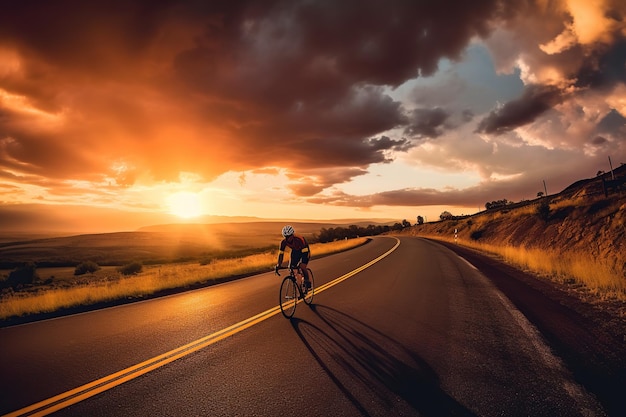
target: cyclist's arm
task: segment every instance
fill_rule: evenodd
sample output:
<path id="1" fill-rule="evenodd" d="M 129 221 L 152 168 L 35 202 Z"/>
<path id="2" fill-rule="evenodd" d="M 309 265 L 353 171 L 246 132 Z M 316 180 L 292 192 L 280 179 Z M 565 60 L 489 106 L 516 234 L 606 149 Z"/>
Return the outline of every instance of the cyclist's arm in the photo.
<path id="1" fill-rule="evenodd" d="M 277 266 L 282 266 L 284 256 L 286 245 L 286 240 L 282 240 L 279 249 L 277 264 Z"/>

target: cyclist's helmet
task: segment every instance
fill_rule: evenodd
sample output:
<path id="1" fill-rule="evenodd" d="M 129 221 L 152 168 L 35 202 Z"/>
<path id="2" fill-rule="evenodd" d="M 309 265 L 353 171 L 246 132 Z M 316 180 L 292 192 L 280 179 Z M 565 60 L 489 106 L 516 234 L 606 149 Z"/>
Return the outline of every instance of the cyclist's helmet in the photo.
<path id="1" fill-rule="evenodd" d="M 287 225 L 283 227 L 282 232 L 282 236 L 286 238 L 287 237 L 293 235 L 295 231 L 293 227 L 289 225 Z"/>

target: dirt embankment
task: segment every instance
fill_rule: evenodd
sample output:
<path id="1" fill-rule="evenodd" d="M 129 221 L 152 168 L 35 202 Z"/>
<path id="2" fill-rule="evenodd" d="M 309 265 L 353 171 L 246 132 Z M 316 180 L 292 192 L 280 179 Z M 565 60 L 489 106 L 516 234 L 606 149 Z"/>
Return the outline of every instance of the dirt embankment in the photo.
<path id="1" fill-rule="evenodd" d="M 622 275 L 626 280 L 626 183 L 620 188 L 609 189 L 605 195 L 606 183 L 599 177 L 581 181 L 569 187 L 559 194 L 483 212 L 470 216 L 414 226 L 407 232 L 416 235 L 440 236 L 444 238 L 453 238 L 456 232 L 459 243 L 472 242 L 496 246 L 506 246 L 555 251 L 562 253 L 582 254 L 601 261 Z M 622 166 L 615 176 L 619 179 L 626 180 L 626 166 Z M 548 209 L 541 212 L 541 204 L 547 204 Z"/>

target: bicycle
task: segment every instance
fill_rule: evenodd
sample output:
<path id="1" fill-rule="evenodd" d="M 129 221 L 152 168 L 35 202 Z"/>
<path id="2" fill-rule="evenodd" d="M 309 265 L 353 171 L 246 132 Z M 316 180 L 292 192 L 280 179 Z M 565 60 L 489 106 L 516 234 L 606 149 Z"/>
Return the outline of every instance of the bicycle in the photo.
<path id="1" fill-rule="evenodd" d="M 307 305 L 311 305 L 314 294 L 314 277 L 310 268 L 307 268 L 308 275 L 311 285 L 308 289 L 304 288 L 304 278 L 300 266 L 290 267 L 281 267 L 275 269 L 275 274 L 280 276 L 279 269 L 290 269 L 289 274 L 282 281 L 279 294 L 279 303 L 282 314 L 287 318 L 290 318 L 294 315 L 299 299 L 303 299 Z"/>

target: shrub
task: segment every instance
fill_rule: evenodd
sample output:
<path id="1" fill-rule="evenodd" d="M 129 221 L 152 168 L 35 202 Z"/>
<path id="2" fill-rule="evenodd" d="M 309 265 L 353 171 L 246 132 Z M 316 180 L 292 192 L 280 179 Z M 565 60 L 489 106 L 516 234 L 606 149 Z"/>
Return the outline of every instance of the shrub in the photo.
<path id="1" fill-rule="evenodd" d="M 550 217 L 550 210 L 549 203 L 545 200 L 538 205 L 537 209 L 537 213 L 538 217 L 544 221 L 548 221 Z"/>
<path id="2" fill-rule="evenodd" d="M 143 266 L 141 262 L 133 262 L 128 264 L 127 264 L 118 268 L 118 270 L 121 274 L 126 275 L 133 275 L 138 273 L 142 271 Z"/>
<path id="3" fill-rule="evenodd" d="M 16 268 L 15 270 L 10 273 L 6 281 L 7 286 L 15 288 L 21 285 L 32 284 L 39 278 L 36 271 L 36 266 L 33 262 L 29 262 L 24 265 Z"/>
<path id="4" fill-rule="evenodd" d="M 606 208 L 611 206 L 611 202 L 608 200 L 599 200 L 601 201 L 594 202 L 588 209 L 588 213 L 591 215 L 595 214 Z"/>
<path id="5" fill-rule="evenodd" d="M 83 275 L 87 273 L 91 273 L 95 272 L 100 269 L 100 268 L 97 263 L 96 263 L 92 261 L 85 261 L 87 262 L 82 262 L 76 266 L 74 273 L 75 276 L 79 275 Z"/>
<path id="6" fill-rule="evenodd" d="M 484 231 L 482 230 L 475 230 L 477 231 L 473 231 L 470 235 L 470 239 L 475 240 L 475 241 L 481 239 L 481 238 L 483 235 Z"/>

